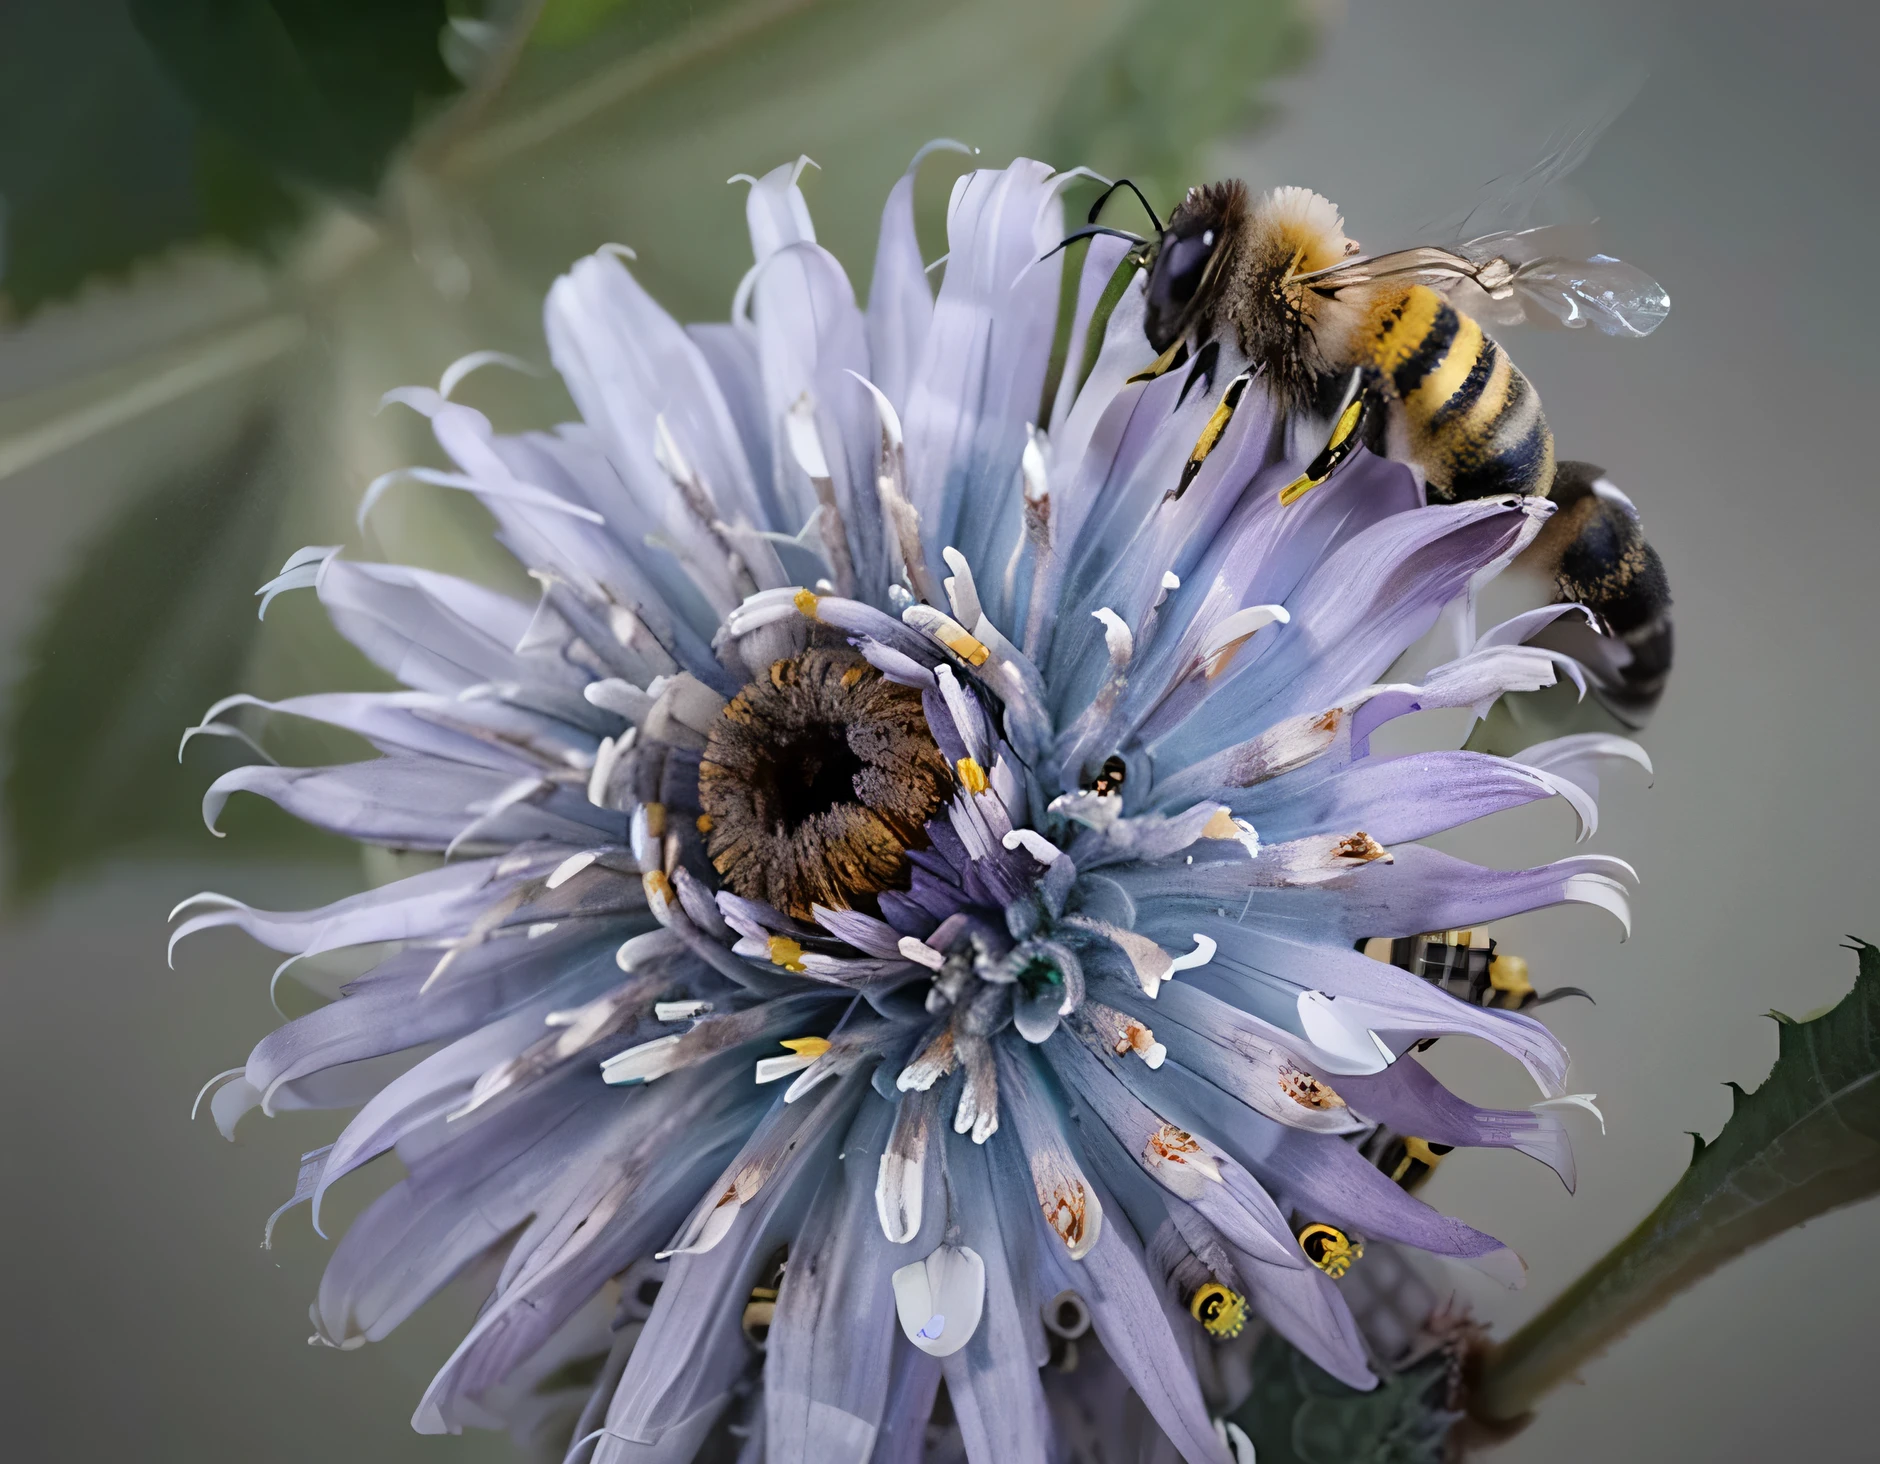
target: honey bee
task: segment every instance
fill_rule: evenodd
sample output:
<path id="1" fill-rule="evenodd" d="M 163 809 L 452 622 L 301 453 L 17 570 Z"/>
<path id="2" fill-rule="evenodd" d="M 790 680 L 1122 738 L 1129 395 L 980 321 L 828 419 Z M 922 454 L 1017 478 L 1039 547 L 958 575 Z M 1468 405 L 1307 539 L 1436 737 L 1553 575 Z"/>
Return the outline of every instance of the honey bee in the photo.
<path id="1" fill-rule="evenodd" d="M 760 1351 L 765 1348 L 769 1332 L 775 1318 L 776 1306 L 788 1257 L 787 1248 L 779 1248 L 766 1263 L 755 1279 L 741 1317 L 741 1324 L 745 1337 Z"/>
<path id="2" fill-rule="evenodd" d="M 1541 993 L 1530 982 L 1526 959 L 1501 950 L 1497 942 L 1479 928 L 1461 928 L 1397 938 L 1377 937 L 1358 942 L 1358 949 L 1365 955 L 1420 977 L 1453 996 L 1477 1006 L 1518 1011 L 1571 996 L 1592 999 L 1578 987 L 1564 986 Z"/>
<path id="3" fill-rule="evenodd" d="M 1381 1125 L 1358 1144 L 1360 1153 L 1389 1178 L 1406 1190 L 1414 1192 L 1430 1177 L 1446 1155 L 1453 1151 L 1453 1146 L 1431 1142 L 1415 1136 L 1401 1134 Z"/>
<path id="4" fill-rule="evenodd" d="M 1648 275 L 1603 254 L 1577 260 L 1548 252 L 1559 231 L 1540 229 L 1493 234 L 1449 247 L 1421 247 L 1367 257 L 1349 237 L 1334 203 L 1306 188 L 1278 188 L 1258 198 L 1233 180 L 1193 188 L 1140 254 L 1146 266 L 1144 334 L 1159 357 L 1140 377 L 1149 379 L 1189 363 L 1189 387 L 1212 378 L 1225 351 L 1247 364 L 1225 387 L 1185 466 L 1176 496 L 1188 490 L 1251 384 L 1258 380 L 1286 414 L 1333 424 L 1322 450 L 1279 497 L 1288 506 L 1330 479 L 1360 445 L 1417 469 L 1433 502 L 1453 502 L 1503 494 L 1554 498 L 1560 509 L 1531 549 L 1526 566 L 1552 579 L 1557 600 L 1585 604 L 1613 639 L 1594 680 L 1619 719 L 1639 726 L 1658 701 L 1670 662 L 1669 592 L 1659 555 L 1644 540 L 1633 505 L 1591 464 L 1557 462 L 1553 437 L 1535 387 L 1480 322 L 1501 325 L 1544 316 L 1618 336 L 1648 335 L 1668 313 L 1669 297 Z"/>

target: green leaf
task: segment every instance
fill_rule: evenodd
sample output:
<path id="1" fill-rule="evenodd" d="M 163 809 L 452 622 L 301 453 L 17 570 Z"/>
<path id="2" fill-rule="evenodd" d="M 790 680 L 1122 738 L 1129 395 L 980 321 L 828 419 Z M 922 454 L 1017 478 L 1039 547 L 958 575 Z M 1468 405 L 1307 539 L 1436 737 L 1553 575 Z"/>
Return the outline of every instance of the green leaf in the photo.
<path id="1" fill-rule="evenodd" d="M 269 491 L 270 464 L 278 467 L 272 423 L 264 416 L 253 419 L 235 442 L 204 469 L 173 477 L 130 507 L 89 545 L 75 570 L 49 602 L 39 629 L 23 650 L 27 671 L 13 691 L 5 744 L 5 813 L 10 845 L 12 894 L 26 897 L 113 854 L 159 849 L 199 856 L 311 853 L 351 847 L 312 832 L 255 799 L 239 800 L 227 825 L 238 837 L 217 841 L 203 827 L 199 806 L 206 775 L 254 758 L 241 744 L 218 738 L 198 739 L 185 767 L 177 763 L 179 733 L 236 683 L 258 627 L 253 590 L 269 571 L 280 496 Z"/>
<path id="2" fill-rule="evenodd" d="M 1441 1464 L 1449 1431 L 1460 1415 L 1450 1405 L 1455 1375 L 1454 1359 L 1448 1349 L 1440 1349 L 1398 1373 L 1382 1375 L 1377 1389 L 1360 1393 L 1333 1378 L 1271 1332 L 1261 1342 L 1251 1362 L 1255 1389 L 1230 1418 L 1249 1434 L 1260 1464 Z"/>
<path id="3" fill-rule="evenodd" d="M 0 269 L 8 314 L 25 314 L 44 300 L 68 294 L 93 273 L 119 270 L 135 259 L 203 229 L 193 175 L 194 120 L 118 7 L 76 4 L 19 5 L 0 8 L 0 220 L 5 244 Z"/>
<path id="4" fill-rule="evenodd" d="M 316 185 L 365 192 L 375 189 L 389 154 L 410 130 L 424 101 L 449 95 L 457 86 L 442 59 L 438 40 L 448 18 L 446 0 L 131 0 L 131 13 L 140 32 L 200 115 L 242 140 L 273 168 Z"/>
<path id="5" fill-rule="evenodd" d="M 1662 1203 L 1632 1232 L 1549 1307 L 1490 1355 L 1471 1403 L 1471 1411 L 1490 1420 L 1510 1420 L 1527 1412 L 1542 1394 L 1678 1293 L 1750 1248 L 1827 1211 L 1880 1193 L 1880 948 L 1855 940 L 1859 968 L 1852 991 L 1832 1009 L 1807 1021 L 1777 1020 L 1778 1057 L 1766 1081 L 1752 1093 L 1732 1084 L 1733 1114 L 1715 1140 L 1696 1143 L 1690 1165 Z"/>
<path id="6" fill-rule="evenodd" d="M 0 8 L 0 314 L 23 314 L 178 243 L 214 237 L 264 253 L 302 219 L 305 205 L 288 180 L 358 193 L 370 191 L 423 107 L 457 89 L 438 49 L 447 0 L 71 0 L 63 4 Z"/>

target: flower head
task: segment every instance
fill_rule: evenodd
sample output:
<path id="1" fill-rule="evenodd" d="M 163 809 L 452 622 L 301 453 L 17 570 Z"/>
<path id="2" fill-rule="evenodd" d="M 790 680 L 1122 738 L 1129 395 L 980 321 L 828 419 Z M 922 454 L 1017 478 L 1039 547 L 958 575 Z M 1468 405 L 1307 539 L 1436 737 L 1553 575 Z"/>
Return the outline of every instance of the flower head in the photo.
<path id="1" fill-rule="evenodd" d="M 1464 752 L 1381 758 L 1368 740 L 1389 719 L 1551 684 L 1566 658 L 1521 643 L 1534 617 L 1486 632 L 1417 685 L 1377 683 L 1393 660 L 1533 536 L 1548 506 L 1515 498 L 1426 507 L 1409 469 L 1365 454 L 1297 503 L 1279 500 L 1323 433 L 1252 390 L 1196 472 L 1190 456 L 1241 362 L 1222 357 L 1148 380 L 1140 276 L 1100 315 L 1123 246 L 1095 240 L 1078 281 L 1068 346 L 1055 360 L 1064 175 L 1028 160 L 961 178 L 948 211 L 950 258 L 936 299 L 914 244 L 910 174 L 890 194 L 866 310 L 815 235 L 791 167 L 750 184 L 753 263 L 726 323 L 681 329 L 608 250 L 580 261 L 549 293 L 546 335 L 581 422 L 512 436 L 438 389 L 391 393 L 428 418 L 456 470 L 409 475 L 476 493 L 542 592 L 534 607 L 447 575 L 305 549 L 264 592 L 313 587 L 339 630 L 408 689 L 298 697 L 270 708 L 359 732 L 380 756 L 335 768 L 241 767 L 213 784 L 205 812 L 244 790 L 360 841 L 445 856 L 434 868 L 301 915 L 205 896 L 176 935 L 232 923 L 295 960 L 362 946 L 381 958 L 332 1002 L 266 1037 L 212 1100 L 225 1132 L 249 1108 L 361 1106 L 331 1149 L 308 1156 L 296 1200 L 391 1152 L 408 1171 L 340 1240 L 313 1310 L 317 1339 L 344 1348 L 378 1338 L 475 1262 L 496 1277 L 481 1315 L 418 1406 L 418 1428 L 457 1429 L 593 1335 L 596 1377 L 576 1431 L 597 1461 L 687 1457 L 728 1428 L 779 1458 L 917 1457 L 941 1383 L 967 1457 L 986 1462 L 1077 1452 L 1128 1394 L 1189 1461 L 1230 1457 L 1214 1417 L 1234 1400 L 1213 1355 L 1275 1330 L 1336 1376 L 1364 1388 L 1387 1349 L 1355 1322 L 1348 1292 L 1394 1241 L 1518 1280 L 1521 1266 L 1497 1241 L 1425 1206 L 1367 1157 L 1395 1135 L 1412 1158 L 1461 1144 L 1517 1147 L 1573 1178 L 1557 1107 L 1487 1112 L 1451 1095 L 1410 1054 L 1428 1038 L 1465 1033 L 1510 1051 L 1559 1100 L 1567 1055 L 1539 1022 L 1433 985 L 1417 937 L 1571 900 L 1625 914 L 1625 866 L 1590 856 L 1508 873 L 1476 868 L 1415 841 L 1493 810 L 1559 794 L 1590 820 L 1589 768 L 1612 740 L 1564 739 L 1514 761 Z M 1367 959 L 1366 940 L 1418 945 L 1413 960 Z"/>

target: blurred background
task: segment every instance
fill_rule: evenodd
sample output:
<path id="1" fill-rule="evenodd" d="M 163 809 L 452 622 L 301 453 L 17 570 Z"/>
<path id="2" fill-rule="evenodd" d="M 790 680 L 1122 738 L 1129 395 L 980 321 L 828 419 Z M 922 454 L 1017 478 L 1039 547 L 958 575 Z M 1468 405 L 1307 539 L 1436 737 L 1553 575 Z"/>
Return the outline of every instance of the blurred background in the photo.
<path id="1" fill-rule="evenodd" d="M 0 927 L 0 1075 L 7 1118 L 7 1324 L 0 1332 L 0 1446 L 15 1459 L 510 1459 L 501 1435 L 418 1438 L 405 1420 L 475 1305 L 467 1294 L 435 1304 L 387 1342 L 349 1355 L 307 1348 L 305 1311 L 328 1248 L 295 1210 L 261 1250 L 262 1221 L 292 1190 L 297 1157 L 337 1131 L 332 1116 L 250 1117 L 232 1147 L 188 1110 L 202 1080 L 238 1062 L 272 1023 L 267 952 L 211 934 L 164 965 L 165 911 L 204 886 L 279 908 L 341 895 L 378 872 L 250 799 L 231 805 L 220 842 L 201 827 L 200 791 L 245 749 L 177 736 L 217 697 L 375 684 L 375 674 L 295 595 L 256 622 L 252 589 L 308 542 L 516 583 L 477 511 L 438 488 L 395 488 L 361 531 L 353 512 L 374 475 L 438 457 L 411 413 L 374 414 L 380 395 L 484 347 L 545 367 L 539 300 L 571 258 L 614 240 L 681 319 L 722 318 L 749 256 L 734 175 L 812 156 L 805 187 L 820 235 L 865 290 L 881 199 L 920 143 L 952 135 L 998 165 L 1018 152 L 1134 177 L 1163 205 L 1210 176 L 1309 185 L 1335 198 L 1366 246 L 1411 242 L 1630 97 L 1586 163 L 1542 207 L 1599 223 L 1602 244 L 1661 278 L 1675 309 L 1646 342 L 1530 332 L 1509 343 L 1544 395 L 1564 455 L 1597 459 L 1639 503 L 1676 595 L 1680 664 L 1646 741 L 1658 774 L 1608 783 L 1595 848 L 1632 859 L 1644 877 L 1631 940 L 1594 911 L 1543 912 L 1502 933 L 1546 985 L 1575 983 L 1598 999 L 1546 1009 L 1608 1121 L 1579 1125 L 1580 1193 L 1512 1153 L 1464 1152 L 1443 1165 L 1424 1197 L 1514 1245 L 1532 1268 L 1520 1294 L 1456 1283 L 1504 1336 L 1632 1227 L 1730 1111 L 1725 1079 L 1755 1086 L 1776 1049 L 1769 1007 L 1805 1016 L 1849 987 L 1843 931 L 1880 939 L 1872 851 L 1880 503 L 1863 423 L 1877 387 L 1864 260 L 1880 222 L 1873 177 L 1875 10 L 1857 4 L 1488 0 L 513 0 L 19 0 L 0 9 L 0 681 L 4 688 L 6 909 Z M 1589 1459 L 1870 1459 L 1870 1319 L 1880 1308 L 1880 1210 L 1868 1204 L 1793 1231 L 1707 1280 L 1592 1364 L 1494 1456 L 1518 1464 Z M 1566 811 L 1537 805 L 1447 841 L 1490 864 L 1569 852 Z M 554 380 L 491 369 L 459 389 L 503 428 L 550 424 L 571 410 Z M 1433 1063 L 1479 1103 L 1526 1103 L 1518 1071 L 1444 1043 Z M 959 161 L 939 155 L 917 193 L 930 258 Z M 369 1181 L 329 1213 L 329 1232 L 371 1197 Z M 274 995 L 289 1013 L 313 1000 L 284 980 Z"/>

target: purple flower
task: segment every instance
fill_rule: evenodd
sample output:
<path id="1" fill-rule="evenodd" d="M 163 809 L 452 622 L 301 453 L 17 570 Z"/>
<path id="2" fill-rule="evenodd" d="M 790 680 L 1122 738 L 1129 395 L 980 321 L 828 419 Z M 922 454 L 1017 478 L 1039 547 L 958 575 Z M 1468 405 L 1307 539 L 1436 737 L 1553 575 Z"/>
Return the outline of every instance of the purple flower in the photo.
<path id="1" fill-rule="evenodd" d="M 442 386 L 389 394 L 429 418 L 456 470 L 404 475 L 477 494 L 542 592 L 535 607 L 446 575 L 303 549 L 263 593 L 313 587 L 339 630 L 408 690 L 227 701 L 356 731 L 380 756 L 336 767 L 240 767 L 208 790 L 208 820 L 239 790 L 362 842 L 442 856 L 433 868 L 311 912 L 280 915 L 204 894 L 175 935 L 231 924 L 295 960 L 353 947 L 379 955 L 334 1001 L 268 1035 L 211 1101 L 224 1133 L 250 1108 L 360 1107 L 332 1148 L 307 1156 L 294 1199 L 320 1204 L 335 1181 L 391 1152 L 408 1172 L 340 1240 L 312 1311 L 317 1340 L 346 1348 L 379 1338 L 473 1264 L 496 1278 L 479 1318 L 417 1407 L 421 1431 L 489 1421 L 587 1347 L 594 1383 L 573 1435 L 594 1461 L 684 1460 L 727 1430 L 765 1460 L 918 1460 L 943 1382 L 948 1434 L 972 1461 L 1041 1460 L 1117 1429 L 1162 1433 L 1188 1461 L 1232 1459 L 1230 1350 L 1270 1326 L 1339 1379 L 1366 1388 L 1382 1355 L 1347 1305 L 1366 1245 L 1423 1248 L 1517 1283 L 1523 1267 L 1499 1242 L 1423 1205 L 1365 1155 L 1376 1136 L 1523 1149 L 1571 1180 L 1564 1049 L 1530 1016 L 1472 1003 L 1357 947 L 1577 900 L 1626 916 L 1626 866 L 1593 856 L 1508 873 L 1474 867 L 1415 841 L 1496 810 L 1558 794 L 1590 825 L 1595 760 L 1637 751 L 1612 739 L 1570 737 L 1510 760 L 1467 752 L 1373 755 L 1370 734 L 1393 717 L 1551 685 L 1567 658 L 1523 643 L 1537 616 L 1486 632 L 1416 686 L 1376 681 L 1443 613 L 1470 628 L 1473 589 L 1532 538 L 1549 505 L 1515 498 L 1426 507 L 1410 470 L 1360 452 L 1332 482 L 1287 507 L 1277 497 L 1324 435 L 1250 395 L 1183 492 L 1184 466 L 1238 360 L 1146 380 L 1140 278 L 1084 343 L 1124 246 L 1098 238 L 1084 263 L 1063 374 L 1053 377 L 1064 175 L 1027 160 L 961 178 L 948 211 L 950 257 L 936 298 L 914 244 L 911 171 L 888 197 L 867 309 L 816 237 L 791 167 L 750 185 L 753 264 L 724 323 L 680 328 L 608 250 L 578 262 L 548 295 L 546 337 L 583 420 L 551 431 L 504 436 Z M 1518 1057 L 1543 1091 L 1535 1109 L 1485 1112 L 1449 1093 L 1409 1054 L 1441 1034 L 1477 1036 Z"/>

